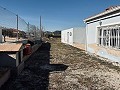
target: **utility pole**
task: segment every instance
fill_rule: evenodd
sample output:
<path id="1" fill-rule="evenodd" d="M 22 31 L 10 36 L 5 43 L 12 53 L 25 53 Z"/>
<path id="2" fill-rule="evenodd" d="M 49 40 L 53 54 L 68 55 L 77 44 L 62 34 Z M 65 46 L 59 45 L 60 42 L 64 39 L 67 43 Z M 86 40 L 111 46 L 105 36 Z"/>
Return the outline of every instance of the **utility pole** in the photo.
<path id="1" fill-rule="evenodd" d="M 35 28 L 34 33 L 35 39 L 36 41 L 36 26 L 34 26 L 34 30 Z"/>
<path id="2" fill-rule="evenodd" d="M 28 23 L 28 33 L 29 31 L 29 21 Z"/>
<path id="3" fill-rule="evenodd" d="M 41 17 L 40 15 L 40 39 L 42 39 L 42 26 L 41 23 L 42 25 Z"/>
<path id="4" fill-rule="evenodd" d="M 17 42 L 19 38 L 18 33 L 19 33 L 18 28 L 18 15 L 16 15 L 17 17 Z"/>
<path id="5" fill-rule="evenodd" d="M 28 39 L 30 39 L 30 34 L 29 25 L 29 21 L 28 23 Z"/>

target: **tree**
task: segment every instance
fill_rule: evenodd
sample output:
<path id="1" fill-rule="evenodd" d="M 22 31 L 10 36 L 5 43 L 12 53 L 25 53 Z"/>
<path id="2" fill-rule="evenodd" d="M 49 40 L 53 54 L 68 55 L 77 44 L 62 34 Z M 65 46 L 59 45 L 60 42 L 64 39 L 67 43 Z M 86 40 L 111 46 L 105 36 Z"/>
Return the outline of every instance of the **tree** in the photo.
<path id="1" fill-rule="evenodd" d="M 5 39 L 7 35 L 7 30 L 6 29 L 2 29 L 2 34 L 4 37 L 4 42 L 6 42 L 6 39 Z"/>

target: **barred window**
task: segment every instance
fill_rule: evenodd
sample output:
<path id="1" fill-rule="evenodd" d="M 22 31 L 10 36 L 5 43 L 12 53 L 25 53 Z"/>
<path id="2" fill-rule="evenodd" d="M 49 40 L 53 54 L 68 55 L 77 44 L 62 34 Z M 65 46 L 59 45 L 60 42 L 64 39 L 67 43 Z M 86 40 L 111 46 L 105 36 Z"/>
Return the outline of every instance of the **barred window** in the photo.
<path id="1" fill-rule="evenodd" d="M 98 27 L 98 45 L 107 47 L 120 49 L 120 25 L 112 25 L 110 26 Z"/>

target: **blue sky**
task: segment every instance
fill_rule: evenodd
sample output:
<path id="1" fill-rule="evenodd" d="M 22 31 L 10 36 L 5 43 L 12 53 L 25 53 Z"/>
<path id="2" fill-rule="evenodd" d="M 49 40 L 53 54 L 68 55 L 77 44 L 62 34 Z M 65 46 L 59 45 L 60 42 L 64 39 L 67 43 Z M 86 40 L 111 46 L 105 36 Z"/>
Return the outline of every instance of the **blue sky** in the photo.
<path id="1" fill-rule="evenodd" d="M 4 7 L 13 12 L 17 14 L 27 22 L 28 22 L 35 25 L 39 26 L 39 20 L 40 14 L 42 17 L 42 23 L 45 29 L 46 30 L 53 31 L 57 30 L 61 30 L 73 27 L 85 27 L 83 20 L 88 17 L 96 14 L 103 11 L 108 7 L 118 5 L 120 5 L 120 1 L 118 0 L 0 0 L 0 6 Z"/>

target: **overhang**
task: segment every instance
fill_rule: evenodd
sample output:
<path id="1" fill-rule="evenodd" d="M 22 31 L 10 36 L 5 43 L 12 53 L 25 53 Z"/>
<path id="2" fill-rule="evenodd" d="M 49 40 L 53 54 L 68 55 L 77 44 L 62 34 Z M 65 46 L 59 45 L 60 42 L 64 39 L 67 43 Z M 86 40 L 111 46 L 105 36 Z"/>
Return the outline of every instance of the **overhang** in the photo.
<path id="1" fill-rule="evenodd" d="M 85 23 L 89 22 L 102 17 L 105 17 L 106 14 L 107 16 L 112 14 L 116 12 L 120 12 L 120 6 L 113 6 L 108 8 L 105 10 L 105 11 L 94 16 L 92 16 L 84 20 Z"/>

